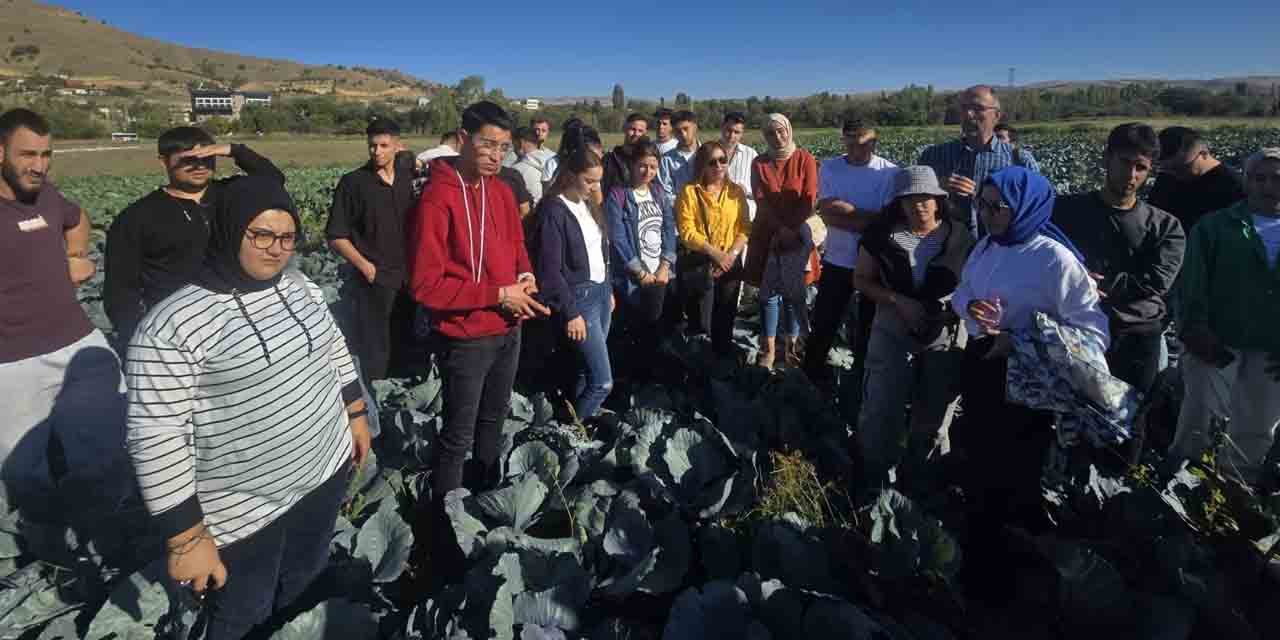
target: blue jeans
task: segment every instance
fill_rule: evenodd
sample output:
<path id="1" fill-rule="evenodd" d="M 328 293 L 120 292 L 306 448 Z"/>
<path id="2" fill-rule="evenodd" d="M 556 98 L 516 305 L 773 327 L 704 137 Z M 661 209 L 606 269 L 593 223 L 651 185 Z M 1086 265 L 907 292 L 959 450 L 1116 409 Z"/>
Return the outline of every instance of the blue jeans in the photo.
<path id="1" fill-rule="evenodd" d="M 578 309 L 586 324 L 586 339 L 582 342 L 573 344 L 580 358 L 574 393 L 574 408 L 578 418 L 584 420 L 597 414 L 613 387 L 613 380 L 608 350 L 607 341 L 611 325 L 611 303 L 612 287 L 607 283 L 587 282 L 573 287 Z"/>
<path id="2" fill-rule="evenodd" d="M 785 337 L 794 337 L 799 335 L 800 329 L 799 318 L 793 305 L 789 303 L 784 303 L 781 294 L 776 294 L 766 299 L 762 306 L 762 332 L 765 337 L 776 337 L 779 333 L 779 322 L 781 318 L 781 335 Z"/>

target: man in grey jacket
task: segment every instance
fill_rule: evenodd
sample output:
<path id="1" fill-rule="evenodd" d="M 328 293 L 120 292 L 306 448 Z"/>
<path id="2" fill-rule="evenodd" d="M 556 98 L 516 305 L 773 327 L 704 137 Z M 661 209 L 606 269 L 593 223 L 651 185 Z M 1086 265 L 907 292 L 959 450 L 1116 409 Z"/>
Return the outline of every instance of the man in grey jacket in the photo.
<path id="1" fill-rule="evenodd" d="M 1110 325 L 1112 340 L 1107 358 L 1112 374 L 1145 392 L 1150 389 L 1158 373 L 1163 326 L 1167 311 L 1166 299 L 1181 268 L 1186 239 L 1181 223 L 1173 215 L 1137 199 L 1138 190 L 1146 183 L 1161 148 L 1155 131 L 1146 124 L 1132 123 L 1117 126 L 1109 135 L 1104 158 L 1107 179 L 1102 190 L 1057 199 L 1053 220 L 1082 252 L 1089 272 L 1097 284 Z"/>

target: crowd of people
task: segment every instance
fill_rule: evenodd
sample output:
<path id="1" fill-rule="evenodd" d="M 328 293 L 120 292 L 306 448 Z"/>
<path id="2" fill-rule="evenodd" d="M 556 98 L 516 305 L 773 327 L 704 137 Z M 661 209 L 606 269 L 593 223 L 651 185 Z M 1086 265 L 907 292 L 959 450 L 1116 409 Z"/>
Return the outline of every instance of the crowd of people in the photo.
<path id="1" fill-rule="evenodd" d="M 961 135 L 923 150 L 916 165 L 901 167 L 876 154 L 878 132 L 860 121 L 842 127 L 844 154 L 821 162 L 799 146 L 787 116 L 773 113 L 762 124 L 763 154 L 742 143 L 747 117 L 727 114 L 716 140 L 702 141 L 696 116 L 687 111 L 628 116 L 622 144 L 606 152 L 598 132 L 577 119 L 564 124 L 558 151 L 546 149 L 551 124 L 538 118 L 522 128 L 496 103 L 473 103 L 440 145 L 416 156 L 405 148 L 393 120 L 375 119 L 367 129 L 368 161 L 338 181 L 324 233 L 329 248 L 343 259 L 341 303 L 330 310 L 320 289 L 290 264 L 305 231 L 281 170 L 243 144 L 220 144 L 197 127 L 177 127 L 158 138 L 158 156 L 168 182 L 122 211 L 106 233 L 104 297 L 116 341 L 94 328 L 76 299 L 75 288 L 97 273 L 89 257 L 89 216 L 50 182 L 52 143 L 48 122 L 24 108 L 0 115 L 0 262 L 0 387 L 6 398 L 0 430 L 4 493 L 9 505 L 57 518 L 56 494 L 69 486 L 89 487 L 106 503 L 139 493 L 166 545 L 170 577 L 209 597 L 210 638 L 240 638 L 288 605 L 322 568 L 348 475 L 370 452 L 370 384 L 434 358 L 443 382 L 443 423 L 432 463 L 431 503 L 420 505 L 420 540 L 442 574 L 461 570 L 461 555 L 446 523 L 445 496 L 455 488 L 485 489 L 498 482 L 500 435 L 517 378 L 524 374 L 542 394 L 563 397 L 569 420 L 590 423 L 602 413 L 619 376 L 648 383 L 665 379 L 654 355 L 672 335 L 706 335 L 716 358 L 743 358 L 733 340 L 746 282 L 756 290 L 762 327 L 754 367 L 798 369 L 831 398 L 837 386 L 827 357 L 843 327 L 855 356 L 856 448 L 868 479 L 958 450 L 970 470 L 963 477 L 983 524 L 1035 521 L 1041 468 L 1049 447 L 1082 433 L 1096 443 L 1121 443 L 1129 433 L 1119 399 L 1149 393 L 1169 359 L 1167 335 L 1181 342 L 1185 398 L 1169 455 L 1190 458 L 1208 449 L 1222 424 L 1232 444 L 1224 454 L 1243 480 L 1264 486 L 1275 481 L 1268 462 L 1280 416 L 1280 148 L 1262 148 L 1244 164 L 1243 181 L 1215 157 L 1198 131 L 1130 123 L 1111 130 L 1103 155 L 1105 183 L 1097 192 L 1058 197 L 1030 152 L 1017 144 L 993 89 L 979 85 L 961 93 Z M 244 175 L 216 179 L 218 157 L 231 157 Z"/>

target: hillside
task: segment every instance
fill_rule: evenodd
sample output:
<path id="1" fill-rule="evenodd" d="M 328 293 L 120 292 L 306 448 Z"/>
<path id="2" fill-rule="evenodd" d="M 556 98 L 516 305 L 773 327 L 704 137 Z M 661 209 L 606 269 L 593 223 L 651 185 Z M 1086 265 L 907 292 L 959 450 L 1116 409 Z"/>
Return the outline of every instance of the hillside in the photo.
<path id="1" fill-rule="evenodd" d="M 365 99 L 413 98 L 437 85 L 398 71 L 355 67 L 311 65 L 183 46 L 125 32 L 91 16 L 30 0 L 0 0 L 4 18 L 0 23 L 0 77 L 63 76 L 69 85 L 101 88 L 124 87 L 158 96 L 184 97 L 189 83 L 301 94 L 334 93 L 338 96 Z"/>
<path id="2" fill-rule="evenodd" d="M 1198 80 L 1194 79 L 1129 79 L 1070 81 L 1055 81 L 1039 82 L 1019 87 L 1055 91 L 1070 91 L 1090 86 L 1111 87 L 1122 87 L 1135 84 L 1143 84 L 1157 82 L 1165 85 L 1213 91 L 1233 90 L 1240 83 L 1246 84 L 1251 94 L 1257 93 L 1264 94 L 1269 93 L 1274 85 L 1280 84 L 1280 76 L 1245 76 L 1241 77 L 1228 77 Z"/>

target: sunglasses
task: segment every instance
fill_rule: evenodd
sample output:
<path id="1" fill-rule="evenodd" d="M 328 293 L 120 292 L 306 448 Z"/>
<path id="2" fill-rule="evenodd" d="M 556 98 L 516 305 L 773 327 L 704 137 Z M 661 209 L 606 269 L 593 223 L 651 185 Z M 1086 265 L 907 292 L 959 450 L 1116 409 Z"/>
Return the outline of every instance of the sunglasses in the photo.
<path id="1" fill-rule="evenodd" d="M 729 164 L 729 159 L 725 156 L 717 156 L 711 157 L 708 161 L 708 165 L 717 165 L 724 166 Z"/>

